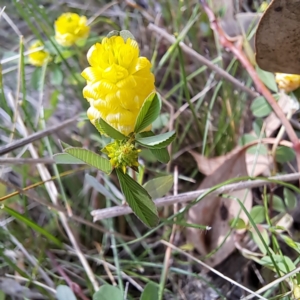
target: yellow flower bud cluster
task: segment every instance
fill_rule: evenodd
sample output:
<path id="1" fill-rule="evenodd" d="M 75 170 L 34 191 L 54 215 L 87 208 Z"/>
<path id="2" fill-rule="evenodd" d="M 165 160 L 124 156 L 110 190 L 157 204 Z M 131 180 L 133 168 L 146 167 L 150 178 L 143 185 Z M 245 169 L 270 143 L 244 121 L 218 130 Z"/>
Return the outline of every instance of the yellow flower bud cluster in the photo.
<path id="1" fill-rule="evenodd" d="M 50 54 L 45 49 L 41 48 L 45 46 L 43 44 L 41 41 L 34 41 L 29 48 L 30 53 L 29 53 L 28 57 L 29 63 L 33 65 L 38 67 L 43 66 L 49 59 L 50 61 Z M 40 48 L 42 49 L 38 50 L 36 49 Z"/>
<path id="2" fill-rule="evenodd" d="M 119 140 L 115 140 L 115 141 L 107 145 L 102 151 L 103 153 L 107 154 L 110 159 L 111 165 L 115 168 L 120 168 L 125 174 L 126 170 L 126 167 L 130 167 L 134 169 L 135 169 L 139 166 L 138 159 L 138 155 L 141 150 L 140 149 L 136 149 L 134 144 L 133 144 L 131 140 L 125 140 L 121 141 Z"/>
<path id="3" fill-rule="evenodd" d="M 151 62 L 145 57 L 139 56 L 139 47 L 137 43 L 134 39 L 129 38 L 125 41 L 122 36 L 114 36 L 104 38 L 101 43 L 97 43 L 91 47 L 87 54 L 87 58 L 90 66 L 82 72 L 82 76 L 87 80 L 87 84 L 83 91 L 83 96 L 90 102 L 90 107 L 87 112 L 88 117 L 93 124 L 97 118 L 101 118 L 117 130 L 127 136 L 133 131 L 138 114 L 144 102 L 149 94 L 155 90 L 154 81 L 154 76 L 151 72 Z"/>
<path id="4" fill-rule="evenodd" d="M 68 47 L 81 41 L 86 39 L 89 35 L 90 31 L 90 27 L 87 24 L 87 18 L 84 16 L 80 16 L 75 13 L 64 13 L 56 20 L 54 25 L 55 29 L 55 38 L 57 43 L 65 47 Z"/>
<path id="5" fill-rule="evenodd" d="M 300 75 L 289 74 L 281 73 L 276 73 L 275 76 L 275 80 L 278 86 L 278 88 L 288 93 L 295 90 L 300 87 Z"/>

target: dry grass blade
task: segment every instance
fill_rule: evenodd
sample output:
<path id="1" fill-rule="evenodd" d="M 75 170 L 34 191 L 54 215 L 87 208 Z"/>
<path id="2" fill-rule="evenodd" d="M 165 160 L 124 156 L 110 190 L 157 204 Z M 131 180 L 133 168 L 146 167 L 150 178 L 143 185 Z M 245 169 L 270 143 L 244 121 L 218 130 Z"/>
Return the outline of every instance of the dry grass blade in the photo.
<path id="1" fill-rule="evenodd" d="M 256 35 L 256 59 L 259 66 L 263 69 L 272 72 L 277 72 L 295 74 L 300 74 L 300 54 L 299 50 L 300 46 L 300 22 L 299 18 L 300 10 L 300 0 L 273 0 L 260 21 Z"/>

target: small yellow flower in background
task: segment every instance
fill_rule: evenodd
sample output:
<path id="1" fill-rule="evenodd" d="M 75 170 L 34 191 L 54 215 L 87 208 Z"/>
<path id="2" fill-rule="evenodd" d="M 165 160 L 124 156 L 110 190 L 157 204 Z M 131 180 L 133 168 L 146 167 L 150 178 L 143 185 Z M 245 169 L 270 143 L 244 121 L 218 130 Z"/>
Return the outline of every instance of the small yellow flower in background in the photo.
<path id="1" fill-rule="evenodd" d="M 50 61 L 50 53 L 43 49 L 40 50 L 36 51 L 29 54 L 28 56 L 30 64 L 31 64 L 38 67 L 43 66 L 49 59 Z M 34 44 L 33 42 L 29 48 L 29 51 L 33 51 L 39 48 L 44 46 L 42 42 L 40 41 L 35 41 Z"/>
<path id="2" fill-rule="evenodd" d="M 107 154 L 107 155 L 110 159 L 111 165 L 115 168 L 120 168 L 125 174 L 126 170 L 126 167 L 130 167 L 134 169 L 135 169 L 139 166 L 138 159 L 138 155 L 141 151 L 140 149 L 136 149 L 133 143 L 129 140 L 119 141 L 121 140 L 115 140 L 115 141 L 107 145 L 102 151 L 102 152 Z"/>
<path id="3" fill-rule="evenodd" d="M 83 91 L 83 96 L 89 101 L 90 105 L 87 114 L 91 122 L 94 123 L 96 119 L 101 118 L 117 130 L 127 136 L 129 133 L 133 132 L 136 120 L 139 112 L 146 98 L 155 90 L 154 81 L 154 76 L 151 72 L 151 62 L 145 57 L 139 57 L 139 47 L 136 41 L 130 38 L 125 41 L 121 36 L 113 36 L 108 38 L 104 38 L 101 43 L 94 44 L 88 52 L 87 57 L 88 61 L 91 66 L 87 68 L 82 72 L 82 76 L 87 80 L 87 84 Z M 149 126 L 146 130 L 150 130 Z"/>
<path id="4" fill-rule="evenodd" d="M 288 74 L 280 73 L 276 73 L 275 76 L 275 80 L 279 88 L 287 93 L 288 93 L 295 90 L 300 87 L 300 75 Z"/>
<path id="5" fill-rule="evenodd" d="M 90 28 L 87 24 L 87 18 L 84 16 L 80 16 L 75 13 L 64 13 L 56 20 L 55 25 L 55 38 L 58 44 L 63 45 L 61 46 L 67 47 L 71 46 L 81 40 L 85 40 L 89 36 Z"/>

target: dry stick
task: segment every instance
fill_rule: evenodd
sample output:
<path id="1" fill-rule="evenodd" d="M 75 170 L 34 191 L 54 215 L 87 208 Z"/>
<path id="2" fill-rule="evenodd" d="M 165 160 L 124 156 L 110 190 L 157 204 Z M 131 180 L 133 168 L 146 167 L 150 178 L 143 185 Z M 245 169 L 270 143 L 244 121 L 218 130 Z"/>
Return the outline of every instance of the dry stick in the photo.
<path id="1" fill-rule="evenodd" d="M 56 163 L 54 159 L 50 158 L 41 158 L 37 159 L 29 158 L 0 158 L 0 165 L 16 165 L 23 164 L 21 165 L 28 164 L 54 164 Z"/>
<path id="2" fill-rule="evenodd" d="M 74 117 L 69 119 L 63 122 L 58 125 L 56 125 L 42 131 L 40 131 L 31 135 L 13 142 L 8 145 L 1 147 L 0 148 L 0 155 L 3 155 L 23 146 L 24 146 L 33 142 L 58 131 L 74 122 L 78 119 L 78 115 Z"/>
<path id="3" fill-rule="evenodd" d="M 263 179 L 242 181 L 236 183 L 225 185 L 211 192 L 210 194 L 217 195 L 223 193 L 228 193 L 239 190 L 258 187 L 267 184 L 273 180 L 285 182 L 294 181 L 300 179 L 300 172 L 291 174 L 274 176 L 275 177 L 268 177 L 267 179 Z M 157 207 L 161 207 L 167 205 L 171 205 L 177 203 L 183 203 L 194 200 L 199 197 L 211 190 L 211 188 L 195 191 L 181 194 L 173 196 L 169 196 L 161 198 L 154 200 L 154 202 Z M 95 221 L 115 217 L 132 213 L 132 209 L 128 206 L 116 206 L 108 208 L 91 211 L 91 215 L 93 216 L 93 221 Z"/>
<path id="4" fill-rule="evenodd" d="M 229 40 L 224 32 L 221 27 L 220 27 L 212 10 L 210 9 L 205 0 L 200 0 L 200 4 L 201 3 L 210 21 L 211 27 L 218 35 L 221 44 L 224 48 L 228 48 L 232 52 L 245 68 L 251 77 L 259 92 L 261 92 L 268 102 L 277 116 L 280 120 L 285 128 L 288 135 L 293 144 L 296 153 L 296 157 L 297 161 L 298 171 L 300 171 L 300 143 L 298 138 L 290 122 L 274 98 L 271 93 L 266 87 L 260 79 L 256 71 L 243 51 Z"/>
<path id="5" fill-rule="evenodd" d="M 239 89 L 249 94 L 251 97 L 255 98 L 259 95 L 257 93 L 246 86 L 238 80 L 228 73 L 210 61 L 182 42 L 180 42 L 179 45 L 184 52 L 189 55 L 193 57 L 202 63 L 225 79 L 230 82 Z M 176 43 L 176 38 L 165 31 L 161 28 L 151 23 L 147 26 L 149 30 L 154 32 L 161 36 L 173 44 Z"/>
<path id="6" fill-rule="evenodd" d="M 190 254 L 171 244 L 170 243 L 163 240 L 160 241 L 160 242 L 165 245 L 184 255 L 192 260 L 196 262 L 202 266 L 208 269 L 212 272 L 231 283 L 234 285 L 235 285 L 246 291 L 252 295 L 258 297 L 256 298 L 267 300 L 267 299 L 255 292 L 242 285 L 228 277 L 224 275 L 215 269 L 196 258 Z"/>

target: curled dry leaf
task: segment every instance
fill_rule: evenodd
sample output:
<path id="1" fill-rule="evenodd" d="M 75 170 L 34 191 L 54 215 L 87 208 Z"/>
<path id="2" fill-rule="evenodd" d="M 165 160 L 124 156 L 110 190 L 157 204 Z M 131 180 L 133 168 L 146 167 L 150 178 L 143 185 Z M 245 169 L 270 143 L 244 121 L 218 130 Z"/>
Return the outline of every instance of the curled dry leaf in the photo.
<path id="1" fill-rule="evenodd" d="M 212 158 L 208 158 L 200 154 L 195 151 L 190 151 L 190 153 L 194 158 L 196 160 L 199 171 L 207 176 L 212 174 L 225 162 L 237 153 L 243 149 L 243 147 L 238 146 L 230 152 L 222 156 Z M 272 161 L 270 157 L 265 155 L 260 155 L 256 156 L 255 154 L 250 153 L 246 153 L 245 157 L 246 161 L 246 166 L 248 174 L 255 177 L 262 174 L 268 176 L 269 174 L 269 168 Z"/>
<path id="2" fill-rule="evenodd" d="M 294 74 L 300 74 L 300 38 L 300 21 L 299 17 L 300 13 L 300 0 L 273 0 L 262 17 L 259 24 L 256 35 L 256 60 L 260 68 L 272 72 L 276 72 Z"/>
<path id="3" fill-rule="evenodd" d="M 196 224 L 210 226 L 212 229 L 206 232 L 195 228 L 187 228 L 187 238 L 202 255 L 206 255 L 218 247 L 224 242 L 222 246 L 212 257 L 207 260 L 207 263 L 214 266 L 221 262 L 233 252 L 235 248 L 234 239 L 234 234 L 231 233 L 224 243 L 225 237 L 230 231 L 229 221 L 239 215 L 247 224 L 248 220 L 236 199 L 237 198 L 243 202 L 247 210 L 250 211 L 252 204 L 252 191 L 242 190 L 230 193 L 230 197 L 225 198 L 213 195 L 208 195 L 197 204 L 189 209 L 188 214 L 188 222 Z M 245 156 L 246 152 L 246 148 L 234 149 L 235 152 L 230 156 L 213 172 L 202 181 L 199 189 L 209 188 L 232 178 L 236 178 L 248 175 Z"/>

